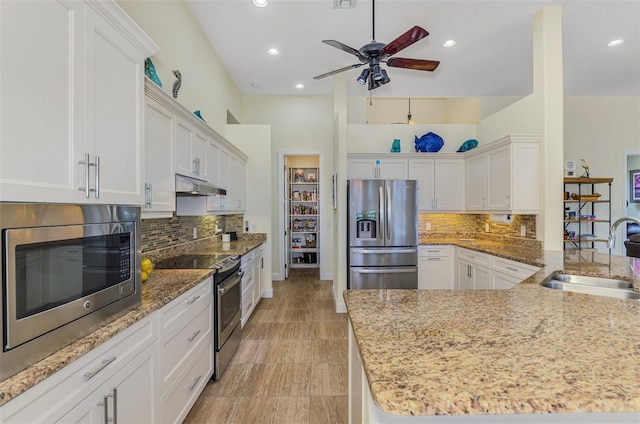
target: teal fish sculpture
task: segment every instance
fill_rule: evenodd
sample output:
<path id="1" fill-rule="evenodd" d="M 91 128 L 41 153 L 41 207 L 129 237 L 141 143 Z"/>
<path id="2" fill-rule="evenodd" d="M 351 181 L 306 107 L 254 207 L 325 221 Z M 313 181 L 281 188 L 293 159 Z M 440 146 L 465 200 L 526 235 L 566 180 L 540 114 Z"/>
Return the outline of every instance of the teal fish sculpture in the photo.
<path id="1" fill-rule="evenodd" d="M 416 152 L 437 152 L 443 147 L 444 143 L 443 139 L 438 135 L 432 132 L 428 132 L 419 138 L 415 135 L 415 148 Z"/>
<path id="2" fill-rule="evenodd" d="M 157 85 L 162 88 L 162 83 L 157 75 L 155 67 L 153 63 L 150 58 L 146 58 L 145 61 L 145 69 L 144 71 L 146 76 Z"/>
<path id="3" fill-rule="evenodd" d="M 478 141 L 475 139 L 469 139 L 464 142 L 457 151 L 458 152 L 465 152 L 470 150 L 478 146 Z"/>
<path id="4" fill-rule="evenodd" d="M 200 110 L 196 110 L 194 113 L 196 116 L 204 122 L 206 123 L 206 122 L 202 116 L 201 117 L 201 112 Z"/>

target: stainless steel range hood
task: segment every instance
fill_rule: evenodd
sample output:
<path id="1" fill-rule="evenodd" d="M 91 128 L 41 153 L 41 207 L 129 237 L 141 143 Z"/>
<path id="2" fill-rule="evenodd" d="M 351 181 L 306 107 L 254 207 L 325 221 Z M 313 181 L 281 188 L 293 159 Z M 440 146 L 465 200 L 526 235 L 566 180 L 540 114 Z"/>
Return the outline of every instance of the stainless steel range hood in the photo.
<path id="1" fill-rule="evenodd" d="M 207 182 L 179 174 L 176 174 L 176 178 L 175 187 L 177 196 L 226 196 L 226 190 L 211 184 Z"/>

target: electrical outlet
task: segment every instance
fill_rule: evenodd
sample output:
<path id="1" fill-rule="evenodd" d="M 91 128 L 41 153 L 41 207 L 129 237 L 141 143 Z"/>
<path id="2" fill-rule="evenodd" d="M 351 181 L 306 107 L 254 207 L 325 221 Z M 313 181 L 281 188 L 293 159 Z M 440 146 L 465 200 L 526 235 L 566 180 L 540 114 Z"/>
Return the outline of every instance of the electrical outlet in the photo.
<path id="1" fill-rule="evenodd" d="M 526 237 L 526 227 L 525 225 L 521 225 L 520 230 L 520 234 L 522 237 Z"/>
<path id="2" fill-rule="evenodd" d="M 489 232 L 490 230 L 490 228 L 489 223 L 485 223 L 484 226 L 485 224 L 485 232 Z"/>
<path id="3" fill-rule="evenodd" d="M 197 227 L 193 227 L 193 239 L 197 239 Z"/>
<path id="4" fill-rule="evenodd" d="M 430 231 L 431 229 L 431 224 L 430 222 L 426 222 L 424 225 L 426 231 Z"/>

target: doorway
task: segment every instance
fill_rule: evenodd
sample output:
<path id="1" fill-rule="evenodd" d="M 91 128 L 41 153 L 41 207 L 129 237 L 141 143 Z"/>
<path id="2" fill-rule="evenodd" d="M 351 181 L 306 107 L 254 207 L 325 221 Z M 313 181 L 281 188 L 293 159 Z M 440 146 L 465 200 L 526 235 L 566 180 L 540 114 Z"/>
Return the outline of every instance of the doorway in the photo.
<path id="1" fill-rule="evenodd" d="M 640 197 L 638 194 L 638 187 L 634 187 L 631 175 L 640 173 L 640 151 L 627 151 L 625 154 L 625 175 L 623 187 L 623 197 L 624 203 L 623 207 L 624 213 L 623 215 L 638 218 L 640 218 Z M 623 235 L 623 239 L 627 239 L 631 235 L 640 233 L 640 227 L 636 224 L 628 222 L 626 225 L 626 231 Z"/>
<path id="2" fill-rule="evenodd" d="M 318 268 L 322 279 L 325 261 L 323 255 L 325 235 L 321 230 L 322 226 L 322 211 L 325 207 L 322 194 L 324 186 L 322 181 L 326 178 L 322 174 L 322 153 L 315 151 L 287 151 L 280 153 L 280 164 L 279 179 L 280 193 L 279 234 L 281 234 L 279 253 L 281 266 L 280 273 L 282 279 L 287 279 L 290 269 L 301 268 Z"/>

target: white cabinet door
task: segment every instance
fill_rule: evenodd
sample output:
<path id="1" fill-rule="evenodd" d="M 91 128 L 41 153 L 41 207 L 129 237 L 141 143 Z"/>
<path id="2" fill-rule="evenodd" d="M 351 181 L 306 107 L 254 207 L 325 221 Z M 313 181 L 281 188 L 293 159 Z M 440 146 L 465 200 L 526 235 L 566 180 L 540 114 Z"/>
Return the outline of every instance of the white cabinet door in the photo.
<path id="1" fill-rule="evenodd" d="M 143 190 L 144 177 L 142 160 L 143 134 L 140 128 L 144 114 L 144 56 L 131 44 L 106 20 L 90 7 L 86 7 L 85 74 L 85 152 L 95 164 L 96 181 L 92 183 L 96 190 L 89 198 L 92 202 L 142 205 L 144 201 Z M 77 184 L 83 186 L 82 172 Z M 82 161 L 84 156 L 76 155 L 76 161 Z M 77 165 L 82 171 L 83 165 Z"/>
<path id="2" fill-rule="evenodd" d="M 492 280 L 492 271 L 488 268 L 476 265 L 472 265 L 471 269 L 471 273 L 475 290 L 476 289 L 493 289 Z"/>
<path id="3" fill-rule="evenodd" d="M 466 191 L 467 195 L 466 206 L 466 210 L 482 210 L 486 207 L 487 185 L 487 157 L 484 153 L 467 159 L 466 164 Z"/>
<path id="4" fill-rule="evenodd" d="M 455 289 L 474 289 L 474 283 L 473 278 L 471 272 L 471 265 L 469 262 L 462 260 L 457 260 L 455 268 L 456 272 Z"/>
<path id="5" fill-rule="evenodd" d="M 408 179 L 408 161 L 405 159 L 380 159 L 379 169 L 378 174 L 378 179 Z"/>
<path id="6" fill-rule="evenodd" d="M 228 192 L 228 209 L 238 211 L 242 211 L 244 208 L 244 194 L 246 191 L 245 185 L 246 177 L 246 165 L 243 160 L 234 155 L 231 155 L 230 160 L 230 195 Z"/>
<path id="7" fill-rule="evenodd" d="M 454 289 L 454 282 L 451 274 L 451 258 L 447 257 L 419 257 L 418 262 L 418 289 Z"/>
<path id="8" fill-rule="evenodd" d="M 501 272 L 496 272 L 495 269 L 492 273 L 492 289 L 509 289 L 522 281 L 522 278 L 512 276 Z"/>
<path id="9" fill-rule="evenodd" d="M 435 176 L 434 187 L 435 209 L 439 211 L 460 211 L 464 210 L 464 201 L 465 163 L 464 159 L 435 159 Z"/>
<path id="10" fill-rule="evenodd" d="M 380 158 L 362 158 L 354 157 L 347 160 L 347 175 L 348 179 L 408 179 L 408 159 Z"/>
<path id="11" fill-rule="evenodd" d="M 175 134 L 174 149 L 174 160 L 175 172 L 202 180 L 206 180 L 208 171 L 207 166 L 207 148 L 209 141 L 206 136 L 199 133 L 193 126 L 186 122 L 178 120 L 175 126 L 176 130 Z"/>
<path id="12" fill-rule="evenodd" d="M 151 212 L 175 211 L 175 178 L 172 171 L 173 127 L 173 115 L 157 103 L 148 99 L 146 108 L 145 121 L 145 188 L 147 192 L 145 196 L 145 206 L 142 213 Z"/>
<path id="13" fill-rule="evenodd" d="M 82 153 L 82 125 L 76 125 L 83 120 L 83 92 L 82 37 L 76 37 L 83 32 L 82 10 L 84 6 L 80 3 L 13 1 L 0 1 L 0 37 L 2 44 L 0 51 L 0 175 L 0 201 L 76 202 L 82 199 L 76 185 L 75 174 L 78 170 L 73 158 Z"/>
<path id="14" fill-rule="evenodd" d="M 408 179 L 417 180 L 418 182 L 418 211 L 432 211 L 435 207 L 435 195 L 434 191 L 435 179 L 435 163 L 434 159 L 410 159 L 408 165 Z"/>
<path id="15" fill-rule="evenodd" d="M 217 187 L 221 187 L 220 180 L 220 164 L 219 166 L 220 158 L 220 154 L 221 148 L 215 141 L 210 141 L 207 147 L 207 166 L 208 170 L 207 173 L 209 182 Z"/>
<path id="16" fill-rule="evenodd" d="M 507 145 L 488 152 L 487 157 L 487 170 L 488 174 L 487 183 L 487 196 L 486 209 L 493 211 L 511 210 L 511 147 Z"/>
<path id="17" fill-rule="evenodd" d="M 355 159 L 348 159 L 347 166 L 347 175 L 348 179 L 375 179 L 377 174 L 377 166 L 374 160 L 368 159 Z"/>

